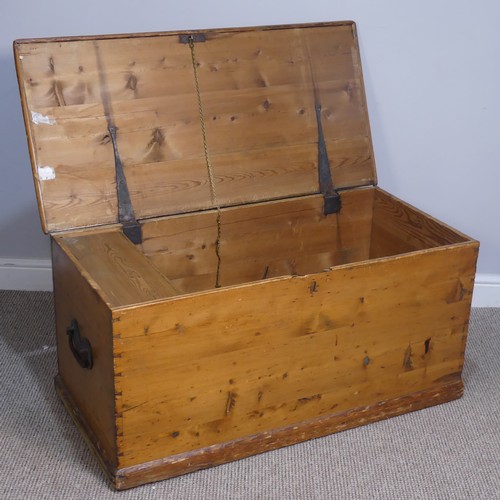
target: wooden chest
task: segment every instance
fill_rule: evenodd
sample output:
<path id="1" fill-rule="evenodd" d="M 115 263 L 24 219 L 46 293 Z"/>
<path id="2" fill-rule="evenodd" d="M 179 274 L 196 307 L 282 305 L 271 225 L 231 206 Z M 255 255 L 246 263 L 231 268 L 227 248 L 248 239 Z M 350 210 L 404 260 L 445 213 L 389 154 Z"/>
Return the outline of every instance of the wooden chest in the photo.
<path id="1" fill-rule="evenodd" d="M 478 246 L 477 242 L 378 188 L 355 27 L 352 22 L 306 25 L 15 41 L 14 49 L 42 227 L 52 238 L 59 372 L 55 384 L 64 403 L 116 488 L 121 489 L 197 470 L 458 398 L 464 388 L 461 380 Z"/>

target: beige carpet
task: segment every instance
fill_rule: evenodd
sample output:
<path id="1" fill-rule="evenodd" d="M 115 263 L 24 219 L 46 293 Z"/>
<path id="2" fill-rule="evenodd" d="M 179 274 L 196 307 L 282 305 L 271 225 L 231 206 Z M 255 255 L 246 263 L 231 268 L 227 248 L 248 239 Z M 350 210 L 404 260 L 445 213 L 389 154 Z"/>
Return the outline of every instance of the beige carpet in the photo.
<path id="1" fill-rule="evenodd" d="M 112 491 L 56 396 L 52 381 L 56 371 L 52 294 L 43 292 L 0 292 L 0 499 L 187 499 L 393 499 L 500 499 L 500 309 L 473 309 L 464 376 L 466 392 L 461 400 L 371 425 L 170 480 L 118 493 Z"/>

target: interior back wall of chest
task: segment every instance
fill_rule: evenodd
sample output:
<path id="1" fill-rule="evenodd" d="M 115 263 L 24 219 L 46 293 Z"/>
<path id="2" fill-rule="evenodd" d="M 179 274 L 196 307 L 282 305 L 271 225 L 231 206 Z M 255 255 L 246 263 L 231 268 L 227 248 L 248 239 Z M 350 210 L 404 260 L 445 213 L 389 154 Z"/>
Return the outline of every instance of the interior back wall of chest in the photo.
<path id="1" fill-rule="evenodd" d="M 326 217 L 323 213 L 323 196 L 315 195 L 295 199 L 224 209 L 221 214 L 220 283 L 225 286 L 285 275 L 302 275 L 321 271 L 336 265 L 363 260 L 369 258 L 369 243 L 371 228 L 373 189 L 344 192 L 342 214 Z M 212 288 L 216 280 L 217 259 L 214 246 L 217 213 L 213 211 L 165 218 L 146 223 L 143 227 L 143 251 L 180 291 L 189 292 Z"/>

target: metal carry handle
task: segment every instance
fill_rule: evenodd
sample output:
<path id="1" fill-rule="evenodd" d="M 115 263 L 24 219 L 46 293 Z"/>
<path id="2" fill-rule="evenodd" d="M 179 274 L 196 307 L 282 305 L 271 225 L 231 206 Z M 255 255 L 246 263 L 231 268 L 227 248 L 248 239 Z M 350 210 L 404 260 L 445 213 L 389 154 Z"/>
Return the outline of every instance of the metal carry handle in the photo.
<path id="1" fill-rule="evenodd" d="M 91 369 L 93 366 L 93 358 L 91 345 L 88 339 L 81 336 L 78 323 L 76 319 L 72 319 L 69 327 L 67 328 L 66 332 L 68 336 L 69 344 L 71 351 L 81 367 L 87 369 Z"/>

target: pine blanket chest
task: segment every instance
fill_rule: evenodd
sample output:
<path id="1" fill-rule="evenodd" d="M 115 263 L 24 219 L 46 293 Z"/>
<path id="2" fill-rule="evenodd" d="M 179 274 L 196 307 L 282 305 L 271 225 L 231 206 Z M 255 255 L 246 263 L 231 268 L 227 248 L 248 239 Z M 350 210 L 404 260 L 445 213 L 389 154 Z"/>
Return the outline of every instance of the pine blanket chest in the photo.
<path id="1" fill-rule="evenodd" d="M 352 22 L 320 24 L 125 35 L 19 40 L 13 45 L 42 226 L 52 242 L 58 364 L 56 387 L 65 405 L 116 488 L 121 489 L 185 473 L 459 398 L 463 389 L 461 376 L 479 243 L 378 188 L 355 26 Z"/>

